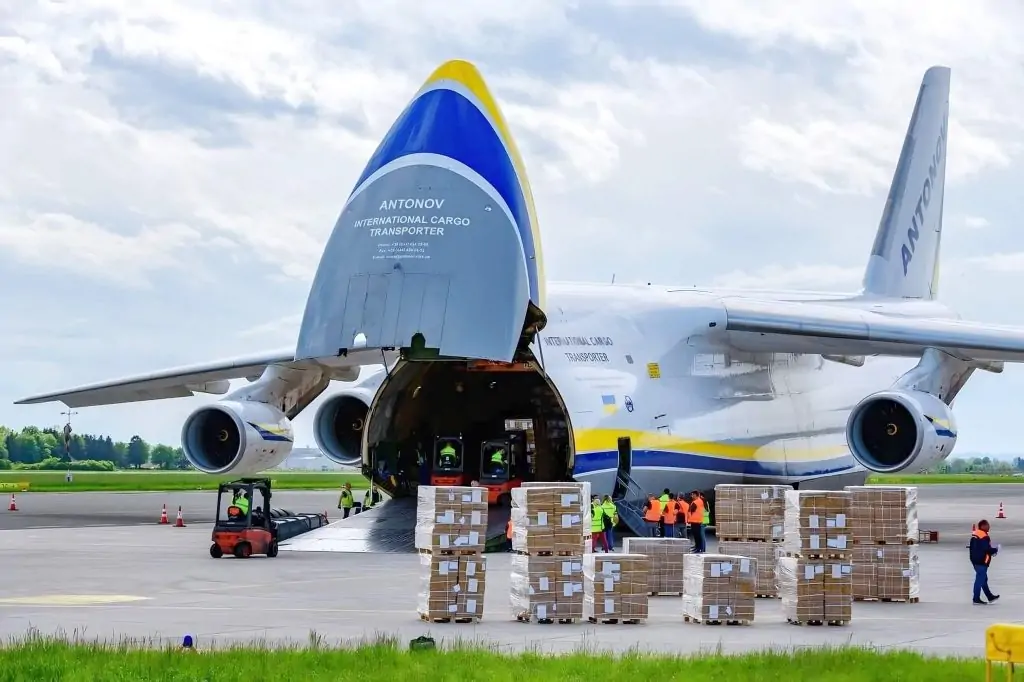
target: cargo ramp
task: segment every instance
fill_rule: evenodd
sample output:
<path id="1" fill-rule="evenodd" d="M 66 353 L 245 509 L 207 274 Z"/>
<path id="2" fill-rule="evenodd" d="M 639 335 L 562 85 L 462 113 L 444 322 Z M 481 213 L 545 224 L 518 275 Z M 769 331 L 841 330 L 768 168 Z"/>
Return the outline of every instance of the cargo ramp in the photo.
<path id="1" fill-rule="evenodd" d="M 385 501 L 366 511 L 312 530 L 281 544 L 281 551 L 333 552 L 346 553 L 404 553 L 415 552 L 415 532 L 417 499 L 413 497 L 398 497 Z M 488 515 L 488 535 L 486 547 L 489 552 L 504 549 L 505 532 L 510 510 L 506 507 L 490 507 Z"/>

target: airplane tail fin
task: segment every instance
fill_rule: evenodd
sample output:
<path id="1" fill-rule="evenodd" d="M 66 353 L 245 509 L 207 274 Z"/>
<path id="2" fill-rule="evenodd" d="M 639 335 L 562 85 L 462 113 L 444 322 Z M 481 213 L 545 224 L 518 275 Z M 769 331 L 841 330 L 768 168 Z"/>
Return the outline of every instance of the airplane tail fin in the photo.
<path id="1" fill-rule="evenodd" d="M 864 294 L 895 298 L 932 299 L 937 295 L 939 247 L 941 235 L 946 162 L 950 77 L 949 67 L 933 66 L 924 75 L 863 280 Z"/>

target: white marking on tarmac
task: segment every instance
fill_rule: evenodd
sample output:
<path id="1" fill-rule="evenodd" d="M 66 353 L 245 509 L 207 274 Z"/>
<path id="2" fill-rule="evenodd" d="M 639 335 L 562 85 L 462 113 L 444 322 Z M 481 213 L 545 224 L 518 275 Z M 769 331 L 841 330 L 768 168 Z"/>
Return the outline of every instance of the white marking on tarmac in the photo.
<path id="1" fill-rule="evenodd" d="M 36 596 L 0 598 L 0 604 L 42 606 L 74 606 L 107 605 L 146 600 L 148 597 L 129 595 L 42 595 Z"/>

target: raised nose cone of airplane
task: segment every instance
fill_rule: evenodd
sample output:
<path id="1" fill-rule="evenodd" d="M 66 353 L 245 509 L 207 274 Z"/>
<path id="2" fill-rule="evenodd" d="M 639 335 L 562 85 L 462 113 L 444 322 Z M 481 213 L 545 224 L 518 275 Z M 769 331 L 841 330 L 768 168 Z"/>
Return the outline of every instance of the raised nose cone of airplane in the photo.
<path id="1" fill-rule="evenodd" d="M 362 172 L 328 240 L 312 284 L 297 345 L 296 360 L 351 354 L 352 339 L 358 334 L 366 338 L 360 354 L 381 350 L 413 347 L 431 349 L 441 356 L 512 361 L 525 326 L 543 324 L 544 280 L 540 241 L 533 199 L 523 162 L 504 117 L 478 70 L 469 62 L 454 60 L 437 67 L 391 126 Z"/>

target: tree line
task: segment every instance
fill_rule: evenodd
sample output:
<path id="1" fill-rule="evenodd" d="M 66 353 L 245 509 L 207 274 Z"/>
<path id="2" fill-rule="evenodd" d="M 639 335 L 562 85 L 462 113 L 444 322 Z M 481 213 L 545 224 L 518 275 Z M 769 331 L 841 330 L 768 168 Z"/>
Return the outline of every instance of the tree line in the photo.
<path id="1" fill-rule="evenodd" d="M 53 428 L 25 427 L 19 431 L 0 425 L 0 469 L 43 470 L 62 470 L 70 468 L 77 470 L 110 471 L 117 469 L 138 469 L 148 464 L 163 469 L 191 469 L 181 448 L 160 444 L 150 444 L 136 434 L 127 442 L 114 441 L 110 436 L 73 433 L 66 444 L 63 432 Z"/>
<path id="2" fill-rule="evenodd" d="M 1024 473 L 1024 458 L 1016 457 L 1012 461 L 998 460 L 985 456 L 980 457 L 962 458 L 953 458 L 946 460 L 935 467 L 934 472 L 946 474 L 1006 475 L 1010 475 L 1018 473 Z"/>

